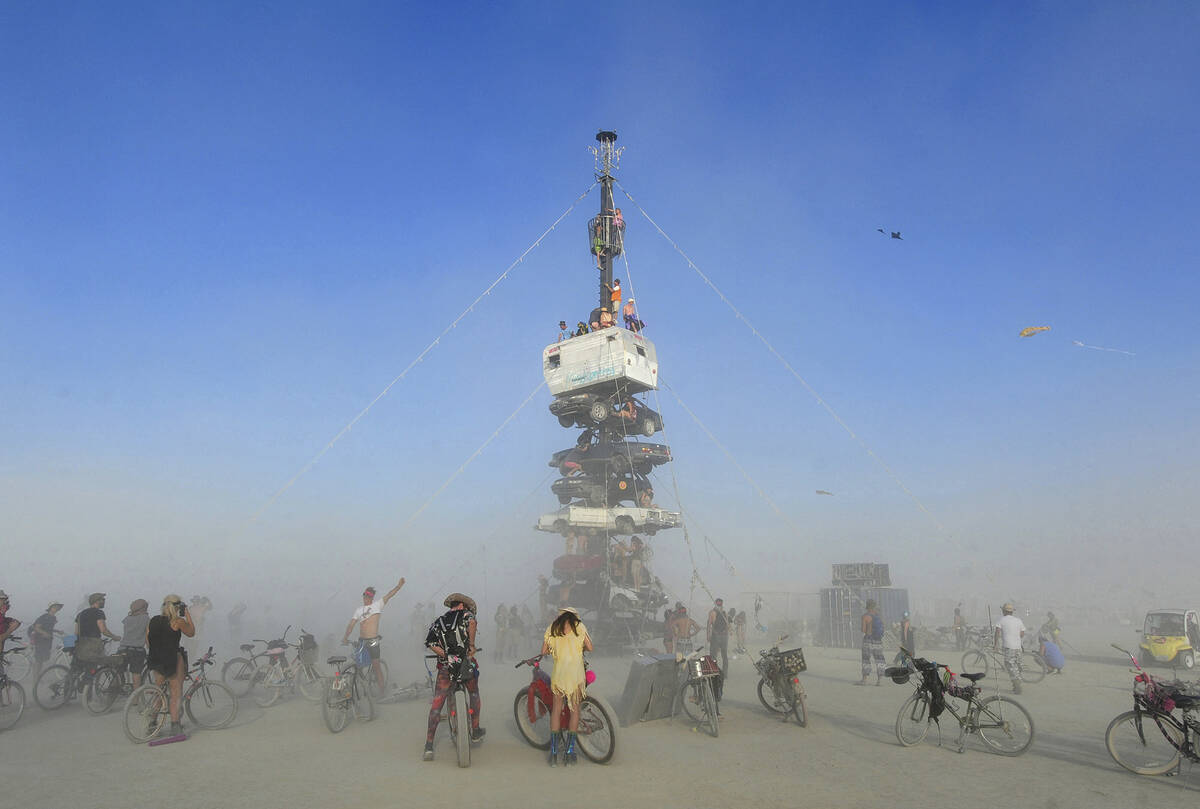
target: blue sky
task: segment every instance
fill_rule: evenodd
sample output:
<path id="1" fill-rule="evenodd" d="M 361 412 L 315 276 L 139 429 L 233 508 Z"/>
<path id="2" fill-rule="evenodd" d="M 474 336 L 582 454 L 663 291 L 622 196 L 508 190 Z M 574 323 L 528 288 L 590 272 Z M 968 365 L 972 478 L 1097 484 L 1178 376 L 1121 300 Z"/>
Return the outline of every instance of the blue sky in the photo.
<path id="1" fill-rule="evenodd" d="M 1121 586 L 1152 579 L 1168 593 L 1189 583 L 1125 559 L 1132 540 L 1178 550 L 1197 540 L 1196 251 L 1198 12 L 1194 4 L 751 4 L 522 4 L 431 7 L 364 3 L 176 6 L 6 6 L 0 16 L 0 198 L 0 393 L 7 431 L 0 467 L 0 513 L 28 581 L 6 589 L 33 591 L 66 565 L 101 568 L 114 550 L 145 561 L 167 542 L 208 549 L 193 576 L 216 578 L 276 560 L 298 581 L 354 579 L 366 557 L 439 580 L 450 549 L 490 548 L 497 591 L 518 590 L 558 549 L 527 526 L 552 506 L 545 458 L 571 441 L 537 397 L 447 491 L 402 533 L 399 528 L 540 381 L 539 352 L 561 318 L 584 318 L 595 293 L 583 224 L 599 205 L 596 191 L 346 437 L 254 524 L 247 519 L 589 186 L 596 129 L 620 133 L 622 184 L 934 514 L 925 515 L 731 314 L 629 203 L 628 272 L 668 380 L 800 530 L 777 517 L 665 391 L 660 398 L 694 535 L 708 535 L 739 564 L 739 579 L 701 559 L 716 587 L 782 580 L 804 591 L 823 585 L 829 561 L 891 560 L 904 580 L 932 589 L 968 557 L 980 570 L 952 586 L 1008 593 Z M 658 564 L 679 588 L 687 585 L 679 532 L 658 538 Z M 323 562 L 333 541 L 357 558 Z M 1054 328 L 1026 341 L 1015 334 L 1030 324 Z M 1137 356 L 1079 348 L 1072 341 L 1133 351 Z"/>

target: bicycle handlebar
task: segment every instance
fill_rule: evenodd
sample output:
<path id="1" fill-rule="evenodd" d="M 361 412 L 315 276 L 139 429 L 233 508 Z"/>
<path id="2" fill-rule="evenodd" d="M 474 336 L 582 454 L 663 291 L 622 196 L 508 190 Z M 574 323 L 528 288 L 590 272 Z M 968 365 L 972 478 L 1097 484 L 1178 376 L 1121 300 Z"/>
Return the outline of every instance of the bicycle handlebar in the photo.
<path id="1" fill-rule="evenodd" d="M 514 668 L 518 668 L 524 665 L 528 665 L 532 666 L 538 664 L 545 655 L 538 654 L 540 655 L 524 660 L 520 661 L 514 665 Z"/>

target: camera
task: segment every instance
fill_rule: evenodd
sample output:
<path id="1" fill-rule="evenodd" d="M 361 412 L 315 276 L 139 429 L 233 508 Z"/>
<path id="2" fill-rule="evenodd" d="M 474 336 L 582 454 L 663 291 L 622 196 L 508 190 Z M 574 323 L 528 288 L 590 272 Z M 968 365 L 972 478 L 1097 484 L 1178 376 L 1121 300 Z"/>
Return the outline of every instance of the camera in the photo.
<path id="1" fill-rule="evenodd" d="M 186 612 L 186 605 L 180 602 L 177 607 L 177 613 L 179 617 L 183 617 Z"/>

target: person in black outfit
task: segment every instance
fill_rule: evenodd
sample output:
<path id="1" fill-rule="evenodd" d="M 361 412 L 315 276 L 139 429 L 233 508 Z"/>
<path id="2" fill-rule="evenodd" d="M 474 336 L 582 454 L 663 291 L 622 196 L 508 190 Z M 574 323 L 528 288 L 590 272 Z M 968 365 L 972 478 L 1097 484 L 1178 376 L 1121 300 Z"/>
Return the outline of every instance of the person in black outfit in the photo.
<path id="1" fill-rule="evenodd" d="M 82 662 L 95 662 L 104 657 L 102 637 L 119 641 L 120 637 L 109 630 L 106 624 L 106 617 L 103 609 L 107 595 L 103 593 L 92 593 L 88 599 L 89 607 L 78 613 L 75 620 L 75 630 L 77 637 L 75 657 Z"/>
<path id="2" fill-rule="evenodd" d="M 723 606 L 723 599 L 718 598 L 709 614 L 707 624 L 707 640 L 712 658 L 716 659 L 719 653 L 721 659 L 720 667 L 723 674 L 728 674 L 728 646 L 729 624 L 728 617 Z"/>
<path id="3" fill-rule="evenodd" d="M 180 720 L 180 706 L 183 678 L 188 666 L 186 655 L 181 646 L 181 636 L 194 637 L 195 627 L 180 596 L 172 594 L 164 598 L 160 615 L 151 618 L 147 628 L 146 637 L 148 647 L 147 666 L 158 684 L 168 682 L 170 695 L 171 735 L 179 735 L 183 732 Z"/>

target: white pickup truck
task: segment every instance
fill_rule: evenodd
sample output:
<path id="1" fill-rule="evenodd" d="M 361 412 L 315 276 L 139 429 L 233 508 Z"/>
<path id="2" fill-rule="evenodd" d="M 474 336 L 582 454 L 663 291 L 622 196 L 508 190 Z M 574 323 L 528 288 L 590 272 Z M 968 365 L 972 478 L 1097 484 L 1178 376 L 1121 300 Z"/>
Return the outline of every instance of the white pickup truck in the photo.
<path id="1" fill-rule="evenodd" d="M 543 515 L 535 526 L 537 530 L 565 535 L 573 529 L 588 529 L 604 531 L 614 534 L 627 534 L 644 533 L 652 536 L 659 530 L 681 526 L 681 513 L 654 508 L 628 507 L 613 507 L 607 508 L 580 506 L 567 506 L 557 511 Z"/>
<path id="2" fill-rule="evenodd" d="M 550 393 L 556 397 L 590 389 L 614 390 L 614 383 L 618 383 L 622 392 L 632 394 L 657 389 L 658 364 L 654 344 L 640 334 L 618 327 L 609 327 L 547 346 L 543 351 L 544 376 Z"/>

